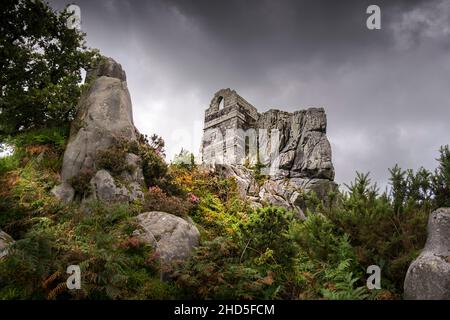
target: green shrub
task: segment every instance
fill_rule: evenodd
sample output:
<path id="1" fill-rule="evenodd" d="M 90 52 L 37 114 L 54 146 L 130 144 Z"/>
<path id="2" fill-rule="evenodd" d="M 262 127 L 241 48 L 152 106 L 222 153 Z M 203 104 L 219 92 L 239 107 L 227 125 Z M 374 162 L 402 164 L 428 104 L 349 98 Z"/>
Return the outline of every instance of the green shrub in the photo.
<path id="1" fill-rule="evenodd" d="M 132 153 L 139 154 L 138 150 L 136 150 L 136 141 L 130 142 L 122 138 L 114 139 L 110 147 L 104 150 L 99 150 L 96 155 L 96 165 L 97 169 L 104 169 L 110 172 L 114 176 L 118 177 L 122 173 L 126 171 L 130 172 L 136 169 L 127 163 L 127 154 Z"/>
<path id="2" fill-rule="evenodd" d="M 223 237 L 219 237 L 211 241 L 206 241 L 195 253 L 192 259 L 185 263 L 183 268 L 178 268 L 173 277 L 177 284 L 184 291 L 184 297 L 198 299 L 269 299 L 277 297 L 279 288 L 279 284 L 275 281 L 273 273 L 261 266 L 249 265 L 241 262 L 239 258 L 242 250 L 238 245 L 229 238 Z"/>
<path id="3" fill-rule="evenodd" d="M 24 148 L 31 145 L 50 145 L 59 151 L 63 151 L 65 147 L 69 134 L 69 129 L 67 125 L 62 127 L 58 127 L 42 128 L 28 131 L 20 133 L 12 138 L 8 139 L 8 143 L 15 146 L 17 148 Z"/>
<path id="4" fill-rule="evenodd" d="M 169 194 L 178 196 L 182 195 L 181 189 L 176 186 L 173 182 L 173 178 L 169 173 L 168 167 L 163 158 L 163 150 L 164 142 L 160 137 L 153 135 L 150 140 L 146 135 L 140 135 L 137 141 L 131 141 L 121 138 L 116 138 L 108 149 L 99 151 L 96 156 L 96 167 L 99 169 L 105 169 L 112 173 L 115 177 L 119 177 L 124 171 L 133 171 L 135 168 L 128 164 L 126 160 L 127 154 L 130 153 L 137 155 L 141 158 L 141 163 L 146 186 L 157 186 Z"/>
<path id="5" fill-rule="evenodd" d="M 126 150 L 121 149 L 113 146 L 109 149 L 98 151 L 96 157 L 96 165 L 98 169 L 104 169 L 110 172 L 114 176 L 119 176 L 122 172 L 126 171 L 130 171 L 133 169 L 127 164 L 126 157 L 127 154 Z"/>
<path id="6" fill-rule="evenodd" d="M 78 174 L 69 179 L 69 183 L 73 188 L 75 192 L 75 197 L 79 198 L 80 199 L 90 194 L 91 190 L 91 186 L 90 182 L 92 178 L 93 178 L 95 174 L 95 170 L 91 169 L 82 169 Z"/>
<path id="7" fill-rule="evenodd" d="M 450 207 L 450 149 L 448 145 L 441 147 L 440 152 L 440 157 L 438 158 L 439 166 L 436 170 L 434 175 L 432 178 L 432 190 L 435 197 L 436 207 Z"/>
<path id="8" fill-rule="evenodd" d="M 16 155 L 12 154 L 13 155 L 3 156 L 5 157 L 0 157 L 0 176 L 7 172 L 11 171 L 19 166 L 19 162 L 20 163 L 18 158 Z"/>
<path id="9" fill-rule="evenodd" d="M 294 255 L 294 249 L 288 241 L 286 241 L 290 225 L 293 220 L 293 213 L 281 208 L 271 207 L 267 207 L 262 209 L 258 209 L 249 213 L 247 221 L 239 223 L 238 227 L 238 231 L 247 254 L 254 256 L 255 252 L 259 256 L 269 250 L 274 251 L 273 258 L 276 263 L 282 263 L 287 269 L 290 264 L 289 258 Z"/>
<path id="10" fill-rule="evenodd" d="M 382 286 L 389 289 L 395 294 L 401 293 L 404 279 L 408 266 L 424 245 L 426 237 L 426 225 L 431 206 L 430 200 L 418 199 L 413 200 L 411 189 L 413 184 L 400 181 L 407 176 L 401 174 L 400 168 L 393 168 L 392 173 L 395 181 L 391 198 L 386 194 L 379 194 L 376 185 L 372 184 L 367 174 L 358 174 L 355 180 L 348 188 L 348 192 L 337 194 L 337 204 L 329 210 L 325 210 L 319 206 L 317 211 L 312 210 L 317 215 L 324 214 L 323 218 L 313 218 L 314 214 L 307 221 L 305 227 L 310 223 L 318 224 L 318 226 L 304 232 L 300 244 L 306 244 L 311 250 L 311 254 L 320 255 L 321 261 L 333 261 L 332 257 L 338 252 L 335 245 L 328 245 L 343 236 L 347 236 L 354 255 L 349 257 L 356 265 L 352 270 L 355 274 L 373 264 L 379 265 L 382 269 L 383 278 Z"/>
<path id="11" fill-rule="evenodd" d="M 148 186 L 164 186 L 164 179 L 168 172 L 168 167 L 160 155 L 154 150 L 148 147 L 144 147 L 140 154 L 142 158 L 143 170 L 145 181 Z"/>
<path id="12" fill-rule="evenodd" d="M 291 298 L 300 299 L 363 299 L 369 297 L 365 286 L 363 269 L 359 265 L 348 235 L 340 233 L 328 218 L 320 214 L 310 214 L 305 221 L 294 223 L 290 230 L 290 239 L 298 245 L 299 255 L 295 258 L 294 271 L 291 276 L 293 280 L 289 289 L 292 294 Z"/>

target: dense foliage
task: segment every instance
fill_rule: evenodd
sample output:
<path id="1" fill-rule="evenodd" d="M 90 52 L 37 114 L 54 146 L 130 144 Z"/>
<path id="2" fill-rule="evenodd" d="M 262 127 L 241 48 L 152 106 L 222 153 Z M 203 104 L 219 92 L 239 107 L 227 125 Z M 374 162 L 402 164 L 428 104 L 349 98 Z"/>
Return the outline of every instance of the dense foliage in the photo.
<path id="1" fill-rule="evenodd" d="M 133 217 L 144 210 L 142 203 L 121 204 L 109 204 L 93 202 L 85 205 L 75 202 L 70 207 L 59 203 L 50 195 L 50 190 L 58 183 L 67 132 L 59 129 L 47 129 L 20 134 L 10 141 L 14 146 L 14 152 L 11 156 L 0 158 L 0 229 L 5 231 L 17 240 L 13 246 L 12 253 L 0 261 L 0 299 L 140 299 L 173 298 L 177 291 L 174 285 L 161 282 L 161 277 L 158 260 L 151 247 L 132 235 L 138 227 Z M 68 290 L 66 284 L 66 267 L 74 264 L 79 265 L 83 274 L 81 290 Z M 86 185 L 90 178 L 85 178 Z"/>
<path id="2" fill-rule="evenodd" d="M 304 194 L 306 221 L 293 220 L 291 214 L 282 209 L 269 207 L 254 211 L 239 199 L 233 181 L 220 179 L 182 165 L 178 166 L 177 181 L 189 191 L 193 191 L 200 199 L 199 206 L 193 214 L 194 221 L 202 227 L 204 241 L 192 259 L 174 273 L 174 279 L 184 291 L 187 297 L 206 298 L 276 298 L 299 299 L 401 299 L 404 276 L 409 265 L 423 247 L 426 237 L 426 222 L 431 211 L 445 204 L 437 194 L 443 194 L 442 199 L 449 199 L 448 183 L 439 183 L 449 177 L 448 166 L 450 159 L 447 146 L 440 151 L 439 166 L 434 173 L 421 168 L 416 172 L 409 170 L 404 171 L 397 166 L 391 169 L 391 189 L 389 193 L 379 193 L 376 185 L 371 183 L 368 174 L 357 173 L 355 181 L 348 186 L 346 192 L 330 193 L 329 198 L 319 200 L 315 194 Z M 366 287 L 367 267 L 375 264 L 382 268 L 382 290 L 369 291 Z"/>
<path id="3" fill-rule="evenodd" d="M 24 0 L 2 0 L 0 6 L 0 143 L 7 135 L 13 135 L 26 130 L 52 126 L 60 126 L 64 123 L 68 123 L 74 117 L 74 112 L 80 93 L 81 70 L 89 66 L 96 51 L 88 51 L 84 45 L 84 35 L 75 28 L 71 29 L 67 28 L 66 24 L 69 14 L 56 12 L 42 1 Z"/>
<path id="4" fill-rule="evenodd" d="M 318 199 L 314 193 L 304 194 L 306 221 L 294 219 L 292 213 L 280 208 L 266 207 L 255 210 L 240 198 L 236 183 L 233 179 L 223 179 L 190 163 L 174 164 L 168 167 L 159 156 L 154 164 L 149 156 L 148 166 L 166 165 L 156 176 L 146 175 L 150 183 L 144 202 L 110 205 L 101 203 L 62 205 L 56 202 L 50 193 L 51 188 L 58 183 L 67 130 L 53 128 L 20 134 L 11 140 L 15 151 L 12 155 L 0 159 L 0 228 L 17 240 L 10 255 L 0 261 L 0 298 L 18 298 L 61 299 L 81 298 L 98 299 L 201 298 L 280 299 L 401 299 L 403 281 L 408 266 L 424 246 L 426 235 L 426 222 L 430 212 L 448 201 L 450 152 L 447 146 L 441 149 L 438 168 L 432 173 L 422 168 L 416 172 L 395 167 L 391 171 L 391 192 L 380 194 L 367 175 L 359 173 L 346 191 L 330 194 L 330 199 Z M 137 227 L 133 216 L 148 210 L 162 210 L 184 217 L 191 217 L 201 232 L 201 242 L 191 259 L 173 267 L 163 283 L 157 257 L 150 247 L 133 236 Z M 68 291 L 64 285 L 66 277 L 65 268 L 72 263 L 82 267 L 82 291 Z M 377 264 L 382 268 L 382 289 L 369 291 L 365 286 L 367 266 Z M 126 151 L 143 152 L 158 152 L 148 143 L 147 146 L 127 146 Z"/>

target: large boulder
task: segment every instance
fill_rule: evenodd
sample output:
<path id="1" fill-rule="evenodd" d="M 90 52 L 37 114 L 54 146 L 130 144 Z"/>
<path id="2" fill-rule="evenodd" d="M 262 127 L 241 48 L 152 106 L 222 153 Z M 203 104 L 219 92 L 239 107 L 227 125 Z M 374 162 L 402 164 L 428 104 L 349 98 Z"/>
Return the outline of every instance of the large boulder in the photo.
<path id="1" fill-rule="evenodd" d="M 87 72 L 89 87 L 81 96 L 77 109 L 77 114 L 72 123 L 71 131 L 68 144 L 64 154 L 61 176 L 62 184 L 53 189 L 53 194 L 64 202 L 69 202 L 74 198 L 74 193 L 71 187 L 71 179 L 78 177 L 84 172 L 95 172 L 99 169 L 96 165 L 97 156 L 100 151 L 108 150 L 113 144 L 120 140 L 129 142 L 138 140 L 139 133 L 134 125 L 130 95 L 127 86 L 125 73 L 120 65 L 111 58 L 105 58 L 93 69 Z M 104 173 L 100 173 L 100 177 L 95 176 L 91 184 L 95 189 L 91 191 L 96 195 L 98 188 L 103 189 L 108 187 L 110 180 Z M 140 168 L 136 167 L 139 171 L 129 174 L 135 184 L 143 185 Z M 139 162 L 134 154 L 132 159 L 126 158 L 130 161 Z M 122 192 L 118 192 L 119 197 L 122 201 Z M 127 200 L 133 200 L 133 196 L 129 196 Z M 102 186 L 102 181 L 108 184 Z"/>
<path id="2" fill-rule="evenodd" d="M 183 219 L 174 215 L 163 212 L 154 211 L 143 213 L 137 216 L 137 220 L 144 231 L 138 235 L 141 239 L 153 245 L 161 260 L 165 264 L 187 259 L 191 254 L 193 250 L 199 243 L 200 234 L 198 230 L 192 222 Z"/>
<path id="3" fill-rule="evenodd" d="M 14 241 L 11 236 L 10 236 L 6 233 L 4 231 L 0 230 L 0 259 L 4 257 L 8 254 L 8 249 L 10 246 L 10 245 L 14 243 Z"/>
<path id="4" fill-rule="evenodd" d="M 408 269 L 404 284 L 404 299 L 411 300 L 450 300 L 450 208 L 440 208 L 432 213 L 429 218 L 428 225 L 428 237 L 425 247 L 417 259 L 412 262 Z"/>

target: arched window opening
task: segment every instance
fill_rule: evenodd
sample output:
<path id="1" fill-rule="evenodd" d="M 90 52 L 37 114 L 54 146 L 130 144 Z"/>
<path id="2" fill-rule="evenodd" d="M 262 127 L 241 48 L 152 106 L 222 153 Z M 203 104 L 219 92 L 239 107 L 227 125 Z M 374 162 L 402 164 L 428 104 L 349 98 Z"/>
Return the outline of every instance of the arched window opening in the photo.
<path id="1" fill-rule="evenodd" d="M 223 97 L 219 97 L 218 101 L 219 109 L 220 110 L 222 110 L 224 107 L 224 101 Z"/>

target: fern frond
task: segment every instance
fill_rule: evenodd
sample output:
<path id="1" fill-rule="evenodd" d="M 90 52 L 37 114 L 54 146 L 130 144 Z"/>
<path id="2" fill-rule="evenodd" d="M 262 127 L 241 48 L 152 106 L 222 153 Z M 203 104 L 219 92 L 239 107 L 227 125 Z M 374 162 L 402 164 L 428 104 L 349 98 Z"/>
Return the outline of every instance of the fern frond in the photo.
<path id="1" fill-rule="evenodd" d="M 60 271 L 56 271 L 51 275 L 42 283 L 42 287 L 45 289 L 47 289 L 51 283 L 55 281 L 57 278 L 61 276 L 61 272 Z"/>
<path id="2" fill-rule="evenodd" d="M 55 300 L 59 295 L 67 290 L 67 286 L 66 282 L 61 282 L 63 283 L 60 283 L 52 290 L 50 292 L 47 296 L 47 299 L 50 300 Z"/>

